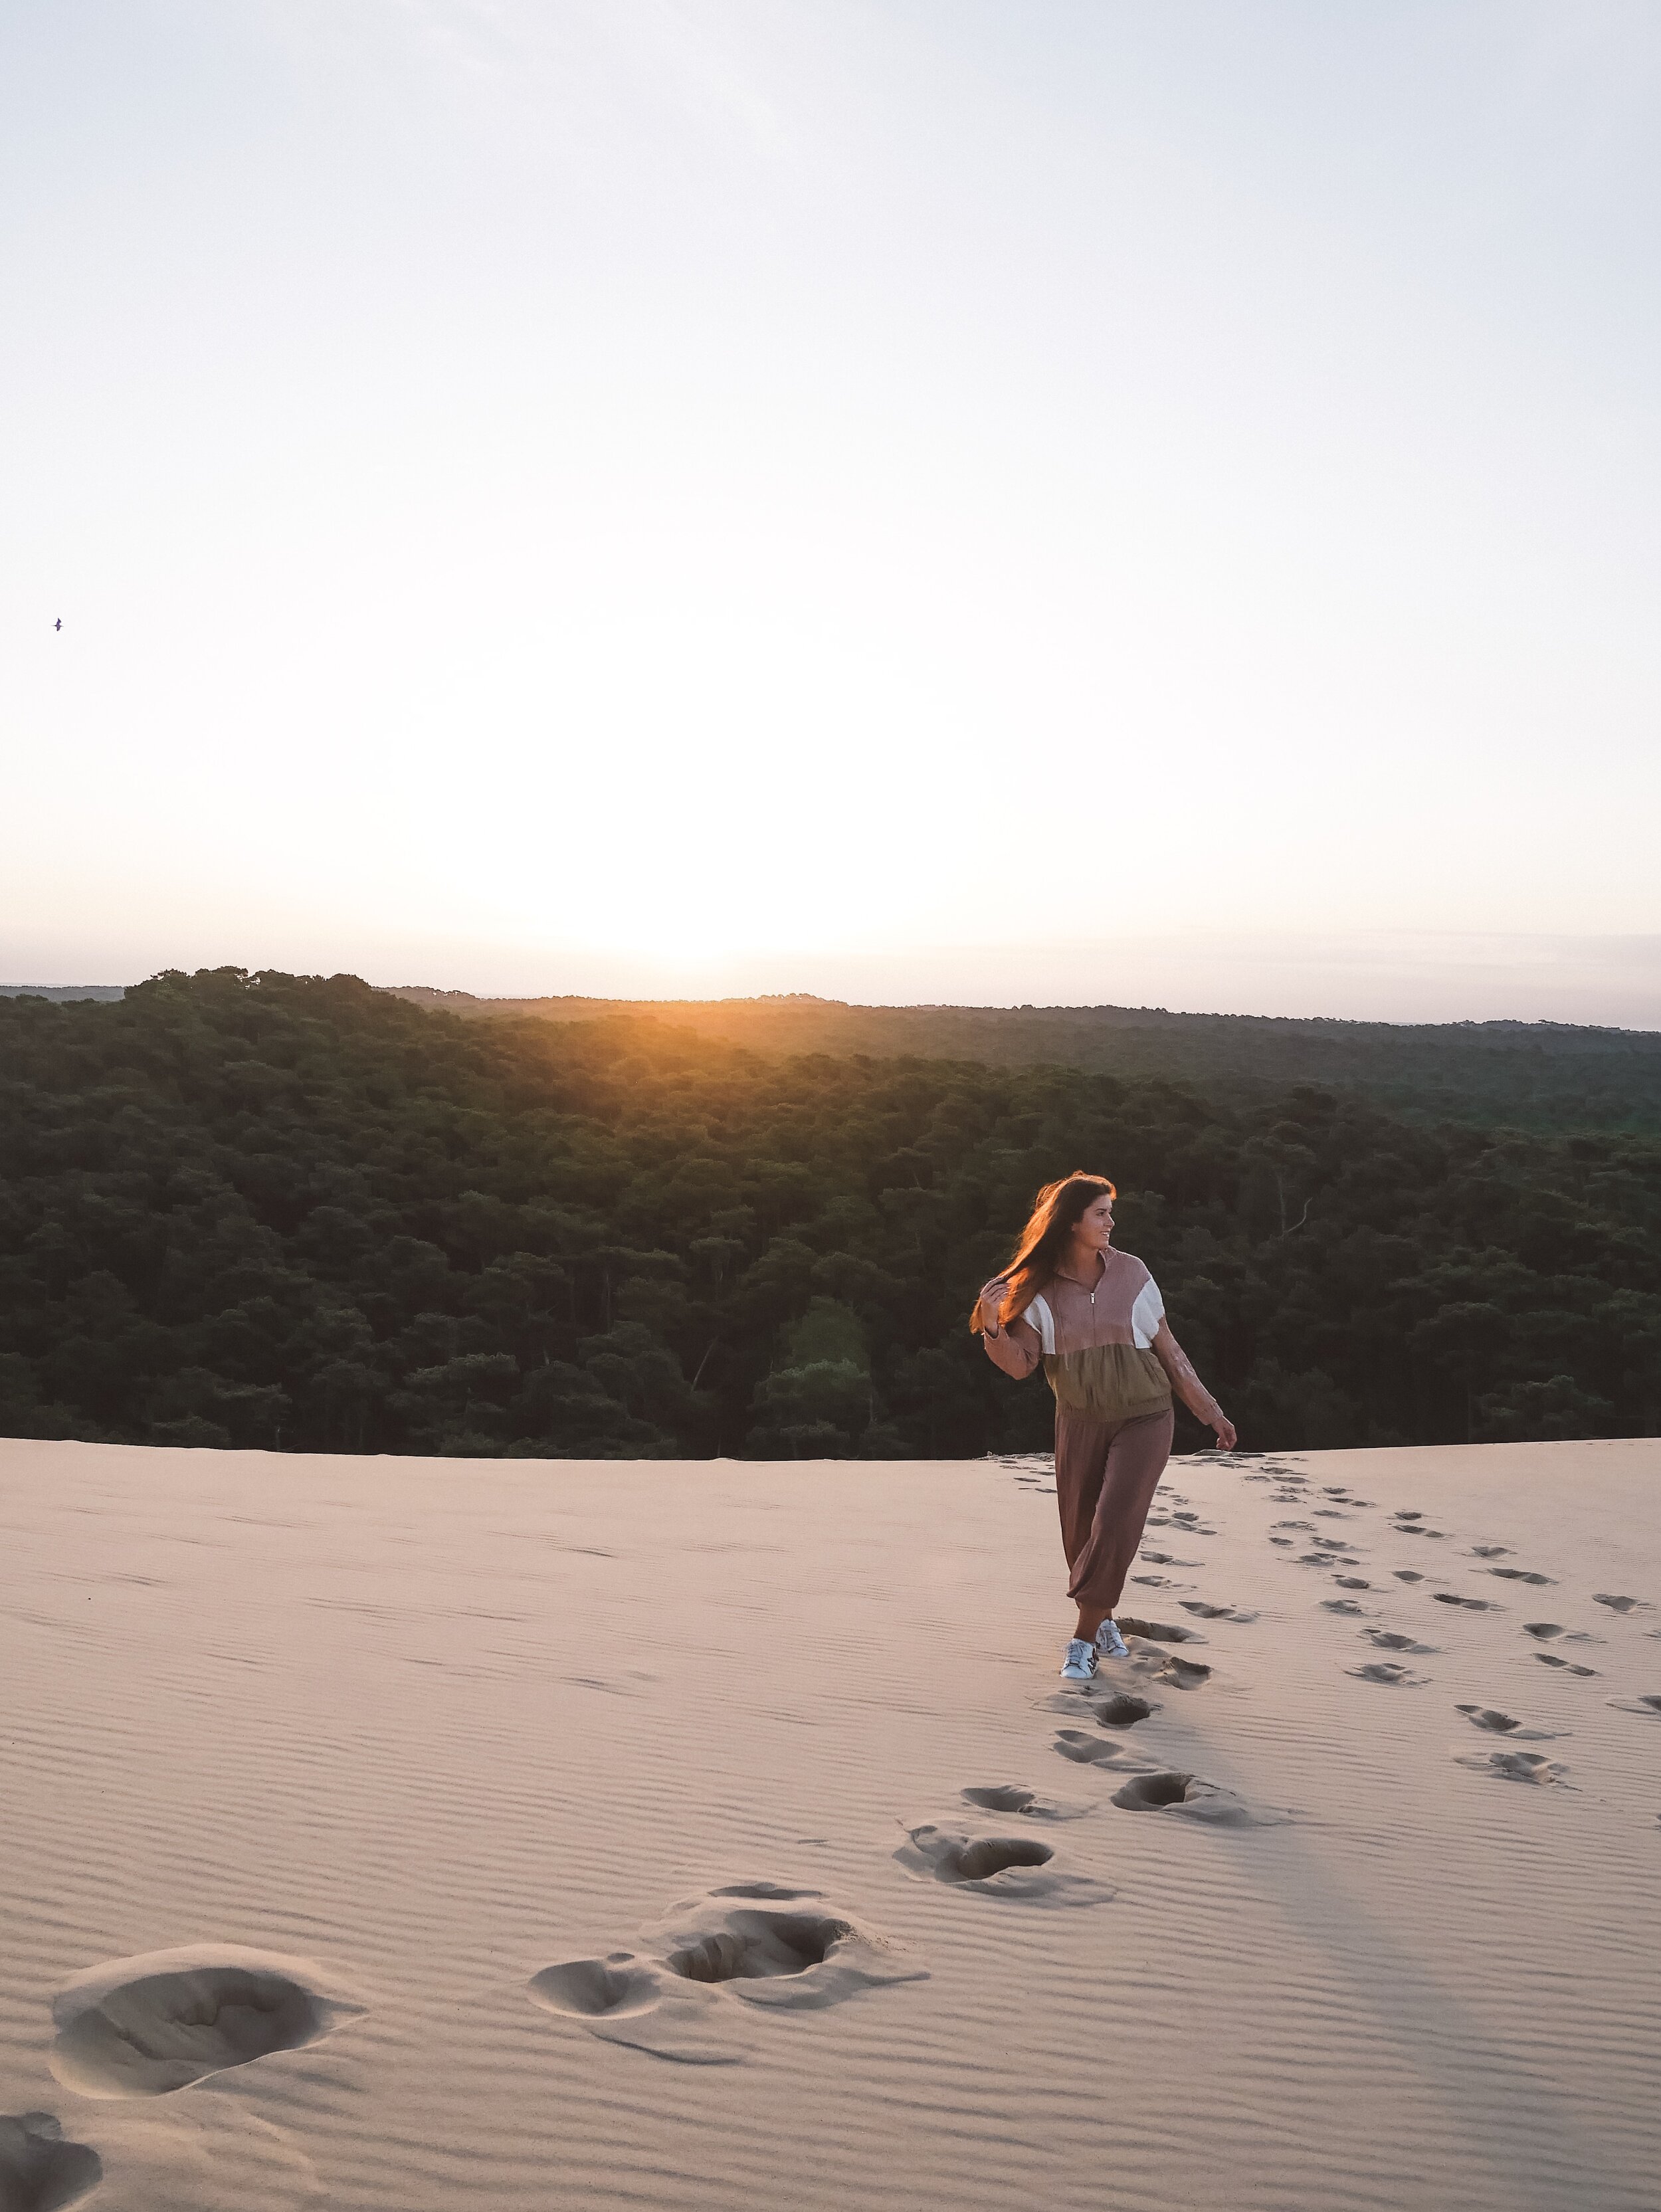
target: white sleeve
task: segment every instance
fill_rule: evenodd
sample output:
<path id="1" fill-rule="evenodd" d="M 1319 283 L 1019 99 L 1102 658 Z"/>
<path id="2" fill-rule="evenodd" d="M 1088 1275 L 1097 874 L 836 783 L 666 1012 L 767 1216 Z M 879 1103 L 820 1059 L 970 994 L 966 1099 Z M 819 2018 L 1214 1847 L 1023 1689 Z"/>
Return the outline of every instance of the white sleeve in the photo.
<path id="1" fill-rule="evenodd" d="M 1165 1313 L 1163 1299 L 1156 1284 L 1150 1277 L 1133 1304 L 1131 1322 L 1134 1346 L 1139 1349 L 1151 1349 L 1154 1336 Z"/>

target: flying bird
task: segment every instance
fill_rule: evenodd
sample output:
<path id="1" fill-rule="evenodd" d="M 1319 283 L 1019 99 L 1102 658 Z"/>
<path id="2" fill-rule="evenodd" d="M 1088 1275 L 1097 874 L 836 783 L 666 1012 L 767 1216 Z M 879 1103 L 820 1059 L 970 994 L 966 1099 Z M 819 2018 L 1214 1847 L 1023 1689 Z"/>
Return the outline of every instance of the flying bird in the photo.
<path id="1" fill-rule="evenodd" d="M 54 627 L 56 631 L 61 631 L 63 625 L 61 617 L 56 620 Z"/>

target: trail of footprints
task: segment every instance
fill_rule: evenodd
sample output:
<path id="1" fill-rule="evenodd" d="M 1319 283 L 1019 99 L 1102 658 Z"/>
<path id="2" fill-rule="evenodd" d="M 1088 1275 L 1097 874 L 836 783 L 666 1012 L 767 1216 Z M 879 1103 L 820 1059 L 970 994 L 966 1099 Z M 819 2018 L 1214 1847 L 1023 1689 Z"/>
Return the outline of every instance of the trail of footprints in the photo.
<path id="1" fill-rule="evenodd" d="M 754 2024 L 772 2010 L 817 2011 L 870 1990 L 928 1977 L 904 1947 L 812 1888 L 759 1879 L 718 1887 L 673 1905 L 629 1948 L 560 1960 L 531 1975 L 529 2001 L 606 2040 L 683 2064 L 737 2063 L 755 2051 Z M 62 2086 L 88 2100 L 155 2098 L 176 2093 L 220 2073 L 318 2042 L 362 2014 L 366 2007 L 312 1961 L 220 1945 L 110 1961 L 75 1977 L 55 1998 L 52 2069 Z M 1271 1826 L 1294 1816 L 1249 1801 L 1209 1778 L 1144 1758 L 1133 1732 L 1162 1711 L 1161 1693 L 1187 1696 L 1206 1686 L 1213 1669 L 1181 1648 L 1206 1640 L 1191 1625 L 1120 1613 L 1131 1656 L 1091 1682 L 1053 1692 L 1041 1702 L 1063 1719 L 1052 1747 L 1068 1763 L 1116 1785 L 1104 1802 L 1116 1809 L 1230 1831 Z M 1047 1833 L 1098 1812 L 1103 1800 L 1052 1796 L 1021 1783 L 966 1786 L 955 1817 L 909 1827 L 894 1856 L 909 1875 L 1004 1905 L 1074 1910 L 1111 1901 L 1112 1886 L 1072 1866 Z M 1422 1688 L 1432 1679 L 1409 1663 L 1440 1652 L 1416 1632 L 1371 1620 L 1368 1602 L 1387 1595 L 1369 1576 L 1340 1571 L 1364 1565 L 1357 1540 L 1317 1527 L 1376 1509 L 1342 1485 L 1319 1486 L 1282 1461 L 1246 1462 L 1244 1480 L 1271 1485 L 1274 1504 L 1299 1509 L 1270 1526 L 1268 1544 L 1328 1573 L 1343 1595 L 1318 1601 L 1325 1613 L 1362 1623 L 1356 1633 L 1378 1654 L 1346 1669 L 1357 1680 L 1385 1688 Z M 81 2203 L 100 2185 L 103 2166 L 94 2147 L 66 2137 L 56 2115 L 34 2110 L 0 2117 L 0 2212 L 51 2212 Z M 1488 1777 L 1544 1788 L 1562 1787 L 1569 1769 L 1548 1752 L 1521 1747 L 1553 1740 L 1498 1706 L 1464 1701 L 1454 1708 L 1488 1745 L 1455 1754 L 1458 1765 Z M 1598 1671 L 1563 1648 L 1599 1644 L 1591 1631 L 1543 1619 L 1519 1624 L 1539 1662 L 1574 1678 Z M 1505 1544 L 1471 1545 L 1472 1569 L 1519 1593 L 1556 1587 L 1553 1577 L 1515 1563 Z M 1185 1540 L 1217 1533 L 1177 1494 L 1167 1492 L 1147 1524 Z M 1422 1593 L 1453 1618 L 1504 1610 L 1500 1598 L 1439 1588 Z M 1174 1607 L 1197 1621 L 1248 1624 L 1255 1612 L 1202 1597 L 1173 1596 Z M 1447 1541 L 1418 1509 L 1399 1510 L 1385 1524 L 1392 1535 Z M 1652 1612 L 1648 1601 L 1622 1592 L 1594 1592 L 1591 1601 L 1620 1620 Z M 1608 1702 L 1639 1719 L 1661 1721 L 1661 1691 Z M 1150 1547 L 1138 1556 L 1143 1568 L 1199 1567 L 1201 1560 Z M 1395 1567 L 1388 1574 L 1402 1596 L 1434 1578 L 1428 1569 Z M 1173 1593 L 1192 1586 L 1144 1571 L 1134 1582 Z M 1022 1486 L 1044 1490 L 1028 1462 L 1012 1462 Z"/>
<path id="2" fill-rule="evenodd" d="M 1341 1485 L 1322 1486 L 1318 1494 L 1330 1503 L 1313 1506 L 1309 1479 L 1284 1464 L 1264 1462 L 1245 1474 L 1247 1480 L 1273 1484 L 1273 1502 L 1300 1508 L 1303 1517 L 1278 1519 L 1267 1532 L 1270 1546 L 1284 1550 L 1306 1545 L 1295 1563 L 1319 1568 L 1363 1565 L 1358 1554 L 1337 1559 L 1338 1544 L 1314 1530 L 1317 1519 L 1350 1516 L 1373 1505 Z M 1345 1669 L 1356 1679 L 1383 1687 L 1424 1687 L 1433 1679 L 1406 1664 L 1409 1658 L 1434 1656 L 1440 1648 L 1410 1632 L 1367 1626 L 1357 1632 L 1376 1648 L 1400 1656 L 1361 1662 Z M 1562 1784 L 1568 1768 L 1544 1753 L 1493 1749 L 1455 1754 L 1458 1764 L 1488 1776 L 1541 1786 Z M 1555 1577 L 1511 1561 L 1512 1547 L 1494 1541 L 1470 1545 L 1470 1557 L 1484 1564 L 1476 1569 L 1520 1593 L 1556 1587 Z M 1546 1740 L 1553 1732 L 1527 1727 L 1497 1707 L 1464 1702 L 1455 1707 L 1476 1729 L 1518 1742 Z M 1602 1638 L 1552 1620 L 1522 1622 L 1520 1632 L 1538 1647 L 1598 1644 Z M 1500 1599 L 1445 1589 L 1427 1591 L 1429 1601 L 1458 1614 L 1504 1611 Z M 1422 1509 L 1398 1509 L 1385 1525 L 1393 1535 L 1446 1542 L 1448 1533 L 1429 1525 Z M 1532 1655 L 1541 1664 L 1573 1678 L 1595 1679 L 1599 1670 L 1561 1649 L 1537 1647 Z M 1591 1600 L 1620 1619 L 1654 1610 L 1648 1601 L 1622 1592 L 1593 1592 Z M 1643 1717 L 1661 1718 L 1661 1692 L 1608 1701 L 1614 1709 Z M 1369 1607 L 1355 1595 L 1319 1600 L 1322 1611 L 1360 1620 L 1367 1619 Z M 1368 1577 L 1334 1573 L 1333 1583 L 1346 1594 L 1374 1591 Z M 1409 1589 L 1428 1580 L 1429 1570 L 1398 1567 L 1390 1570 L 1391 1579 Z"/>
<path id="3" fill-rule="evenodd" d="M 817 2008 L 886 1983 L 925 1978 L 902 1948 L 827 1902 L 817 1891 L 756 1881 L 713 1890 L 676 1906 L 632 1949 L 560 1962 L 532 1978 L 533 2001 L 579 2021 L 602 2038 L 688 2063 L 726 2063 L 749 2053 L 734 2007 Z M 1193 1622 L 1249 1624 L 1255 1612 L 1192 1595 L 1180 1571 L 1203 1566 L 1201 1558 L 1150 1547 L 1141 1551 L 1135 1585 L 1163 1594 L 1188 1622 L 1120 1613 L 1131 1655 L 1090 1683 L 1057 1690 L 1041 1702 L 1066 1723 L 1053 1733 L 1052 1749 L 1082 1775 L 1092 1769 L 1113 1786 L 1105 1802 L 1118 1810 L 1238 1831 L 1291 1819 L 1283 1809 L 1254 1804 L 1209 1778 L 1145 1758 L 1135 1731 L 1162 1711 L 1162 1696 L 1193 1694 L 1210 1680 L 1211 1667 L 1184 1648 L 1206 1641 Z M 1110 1901 L 1112 1886 L 1069 1865 L 1055 1832 L 1099 1810 L 1102 1800 L 1052 1796 L 1022 1783 L 966 1786 L 955 1814 L 908 1827 L 894 1857 L 910 1876 L 1005 1906 L 1073 1910 Z M 1283 1462 L 1264 1458 L 1246 1468 L 1245 1480 L 1271 1485 L 1274 1503 L 1291 1509 L 1267 1532 L 1270 1544 L 1327 1575 L 1343 1595 L 1319 1601 L 1325 1611 L 1354 1620 L 1374 1653 L 1348 1670 L 1363 1682 L 1391 1688 L 1422 1688 L 1432 1679 L 1409 1663 L 1441 1650 L 1418 1632 L 1373 1621 L 1367 1603 L 1383 1595 L 1367 1573 L 1356 1529 L 1322 1524 L 1354 1523 L 1377 1506 L 1343 1485 L 1319 1486 Z M 1543 1788 L 1561 1784 L 1568 1769 L 1547 1752 L 1522 1747 L 1549 1738 L 1499 1708 L 1471 1703 L 1456 1708 L 1488 1745 L 1455 1754 L 1461 1765 L 1488 1776 Z M 1487 1542 L 1470 1547 L 1478 1569 L 1516 1593 L 1552 1588 L 1554 1578 L 1511 1560 L 1510 1547 Z M 1147 1528 L 1180 1545 L 1217 1532 L 1180 1494 L 1165 1492 Z M 1547 1620 L 1522 1624 L 1543 1662 L 1577 1675 L 1596 1670 L 1549 1645 L 1596 1643 L 1590 1632 Z M 1452 1619 L 1505 1610 L 1500 1596 L 1440 1587 L 1420 1592 Z M 1392 1534 L 1432 1545 L 1450 1540 L 1419 1509 L 1401 1509 L 1386 1523 Z M 1400 1596 L 1441 1577 L 1427 1566 L 1388 1571 Z M 1049 1495 L 1043 1462 L 1009 1461 L 1021 1486 Z M 1600 1592 L 1593 1599 L 1616 1616 L 1647 1608 L 1641 1599 Z M 1660 1693 L 1621 1704 L 1637 1717 L 1661 1719 Z"/>
<path id="4" fill-rule="evenodd" d="M 632 1948 L 561 1961 L 532 1977 L 530 1993 L 537 2005 L 579 2022 L 597 2037 L 687 2063 L 735 2063 L 755 2047 L 737 2008 L 816 2009 L 882 1984 L 927 1977 L 900 1946 L 809 1889 L 755 1881 L 713 1890 L 675 1907 Z M 1191 1694 L 1209 1681 L 1212 1668 L 1181 1648 L 1205 1641 L 1200 1629 L 1185 1622 L 1119 1615 L 1132 1654 L 1112 1684 L 1100 1676 L 1083 1697 L 1059 1689 L 1044 1702 L 1060 1715 L 1094 1724 L 1058 1729 L 1053 1748 L 1078 1768 L 1104 1768 L 1118 1784 L 1107 1802 L 1122 1811 L 1164 1813 L 1222 1827 L 1258 1826 L 1288 1816 L 1247 1802 L 1204 1776 L 1161 1768 L 1129 1748 L 1125 1735 L 1161 1710 L 1157 1691 Z M 954 1815 L 908 1826 L 894 1857 L 910 1876 L 1004 1906 L 1072 1911 L 1110 1902 L 1113 1886 L 1067 1863 L 1065 1850 L 1047 1833 L 1097 1811 L 1100 1801 L 1052 1796 L 1020 1783 L 966 1786 Z M 1149 1523 L 1199 1538 L 1216 1532 L 1177 1496 Z M 1198 1620 L 1247 1622 L 1254 1613 L 1202 1598 L 1177 1597 L 1174 1608 Z M 1198 1565 L 1172 1553 L 1150 1550 L 1141 1556 L 1152 1566 Z M 1023 1462 L 1013 1462 L 1022 1487 L 1041 1489 Z M 1150 1587 L 1176 1587 L 1157 1573 L 1139 1578 Z"/>
<path id="5" fill-rule="evenodd" d="M 760 1879 L 722 1885 L 676 1904 L 626 1948 L 559 1960 L 533 1973 L 524 1989 L 530 2002 L 606 2040 L 687 2065 L 738 2063 L 755 2050 L 755 2024 L 771 2011 L 815 2012 L 873 1990 L 928 1977 L 903 1946 L 811 1887 Z M 204 1946 L 107 1961 L 71 1978 L 55 1998 L 52 2070 L 63 2087 L 89 2100 L 150 2099 L 178 2094 L 215 2075 L 321 2041 L 367 2008 L 315 1962 L 232 1946 Z M 1075 1910 L 1110 1901 L 1112 1884 L 1067 1865 L 1058 1847 L 1039 1833 L 1095 1813 L 1099 1801 L 1053 1797 L 1020 1784 L 967 1786 L 955 1820 L 912 1826 L 894 1856 L 911 1875 L 1008 1905 Z M 1077 1765 L 1112 1769 L 1113 1807 L 1228 1827 L 1246 1827 L 1284 1816 L 1252 1805 L 1204 1777 L 1161 1767 L 1126 1753 L 1121 1736 L 1161 1710 L 1155 1689 L 1189 1694 L 1208 1681 L 1212 1669 L 1179 1647 L 1204 1641 L 1197 1627 L 1121 1615 L 1132 1650 L 1127 1674 L 1149 1692 L 1098 1682 L 1083 1705 L 1065 1695 L 1048 1701 L 1071 1717 L 1087 1712 L 1094 1727 L 1060 1729 L 1054 1747 Z M 104 2169 L 95 2148 L 66 2137 L 56 2114 L 33 2110 L 0 2117 L 0 2212 L 51 2212 L 79 2203 L 99 2187 Z M 1179 1598 L 1176 1608 L 1204 1620 L 1250 1621 L 1252 1613 L 1199 1598 Z M 1215 1533 L 1175 1498 L 1159 1519 L 1188 1536 Z M 1198 1565 L 1151 1553 L 1160 1564 Z"/>

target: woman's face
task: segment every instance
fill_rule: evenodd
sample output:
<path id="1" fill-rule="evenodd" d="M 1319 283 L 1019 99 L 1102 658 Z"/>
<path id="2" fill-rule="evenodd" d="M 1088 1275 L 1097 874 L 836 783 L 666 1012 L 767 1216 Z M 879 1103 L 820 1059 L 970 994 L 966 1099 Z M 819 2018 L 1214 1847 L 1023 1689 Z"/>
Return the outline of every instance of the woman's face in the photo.
<path id="1" fill-rule="evenodd" d="M 1074 1233 L 1078 1241 L 1089 1249 L 1098 1250 L 1108 1248 L 1113 1224 L 1112 1200 L 1105 1194 L 1093 1201 L 1079 1218 Z"/>

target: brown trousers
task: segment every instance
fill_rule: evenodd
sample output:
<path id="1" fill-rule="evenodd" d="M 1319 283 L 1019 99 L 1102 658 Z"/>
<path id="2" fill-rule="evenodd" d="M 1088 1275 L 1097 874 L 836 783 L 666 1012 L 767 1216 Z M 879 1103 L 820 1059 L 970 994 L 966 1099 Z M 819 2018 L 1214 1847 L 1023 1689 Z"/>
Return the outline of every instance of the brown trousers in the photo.
<path id="1" fill-rule="evenodd" d="M 1142 1539 L 1147 1516 L 1170 1451 L 1175 1425 L 1172 1410 L 1105 1423 L 1086 1419 L 1057 1407 L 1055 1455 L 1058 1501 L 1064 1547 L 1070 1573 L 1069 1597 L 1082 1608 L 1111 1611 L 1117 1604 Z"/>

